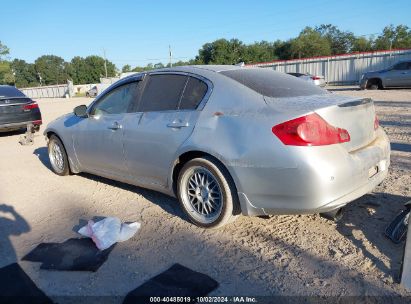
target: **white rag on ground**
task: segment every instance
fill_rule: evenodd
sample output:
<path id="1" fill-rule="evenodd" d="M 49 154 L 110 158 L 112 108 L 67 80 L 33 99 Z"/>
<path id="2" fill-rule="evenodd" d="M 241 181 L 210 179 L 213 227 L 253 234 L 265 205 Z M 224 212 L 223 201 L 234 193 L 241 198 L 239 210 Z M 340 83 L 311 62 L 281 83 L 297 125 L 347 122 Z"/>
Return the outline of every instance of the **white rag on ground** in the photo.
<path id="1" fill-rule="evenodd" d="M 129 223 L 121 223 L 120 219 L 115 217 L 108 217 L 104 219 L 96 222 L 89 220 L 87 225 L 79 229 L 78 233 L 84 236 L 91 238 L 96 245 L 98 249 L 103 250 L 108 248 L 117 242 L 121 242 L 125 241 L 129 239 L 137 232 L 141 225 L 141 224 L 137 222 Z"/>

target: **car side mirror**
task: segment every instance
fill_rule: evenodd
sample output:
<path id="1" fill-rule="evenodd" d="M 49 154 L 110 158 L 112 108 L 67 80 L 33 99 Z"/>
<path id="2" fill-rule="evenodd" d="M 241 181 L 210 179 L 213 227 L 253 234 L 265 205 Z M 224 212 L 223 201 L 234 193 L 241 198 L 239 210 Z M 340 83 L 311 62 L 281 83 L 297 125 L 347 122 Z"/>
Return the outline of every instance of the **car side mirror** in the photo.
<path id="1" fill-rule="evenodd" d="M 84 118 L 88 117 L 87 110 L 87 106 L 85 105 L 80 105 L 76 107 L 75 107 L 73 111 L 74 114 L 78 117 Z"/>

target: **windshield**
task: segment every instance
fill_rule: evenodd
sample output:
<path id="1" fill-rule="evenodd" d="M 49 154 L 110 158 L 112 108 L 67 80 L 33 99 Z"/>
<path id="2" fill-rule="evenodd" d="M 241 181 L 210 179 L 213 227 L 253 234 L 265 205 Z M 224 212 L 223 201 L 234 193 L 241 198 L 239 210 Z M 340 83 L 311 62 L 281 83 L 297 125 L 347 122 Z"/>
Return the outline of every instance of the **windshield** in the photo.
<path id="1" fill-rule="evenodd" d="M 20 91 L 14 87 L 10 86 L 0 86 L 0 99 L 4 98 L 19 97 L 26 98 L 26 96 Z"/>

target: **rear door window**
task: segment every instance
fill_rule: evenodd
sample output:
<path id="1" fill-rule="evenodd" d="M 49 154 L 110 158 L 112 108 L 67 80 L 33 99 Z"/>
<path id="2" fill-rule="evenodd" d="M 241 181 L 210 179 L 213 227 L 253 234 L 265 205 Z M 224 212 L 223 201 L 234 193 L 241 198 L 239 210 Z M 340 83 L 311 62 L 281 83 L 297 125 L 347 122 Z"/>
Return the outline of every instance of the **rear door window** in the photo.
<path id="1" fill-rule="evenodd" d="M 394 70 L 407 70 L 408 68 L 408 62 L 403 62 L 399 63 L 395 65 L 394 66 Z"/>
<path id="2" fill-rule="evenodd" d="M 157 75 L 150 75 L 147 81 L 139 107 L 139 111 L 145 112 L 156 111 L 163 111 L 176 110 L 180 101 L 183 91 L 187 81 L 187 75 L 167 74 L 159 74 Z"/>
<path id="3" fill-rule="evenodd" d="M 203 99 L 207 92 L 208 88 L 207 84 L 203 81 L 199 79 L 193 77 L 189 77 L 188 81 L 183 94 L 179 105 L 179 109 L 184 110 L 195 110 Z"/>

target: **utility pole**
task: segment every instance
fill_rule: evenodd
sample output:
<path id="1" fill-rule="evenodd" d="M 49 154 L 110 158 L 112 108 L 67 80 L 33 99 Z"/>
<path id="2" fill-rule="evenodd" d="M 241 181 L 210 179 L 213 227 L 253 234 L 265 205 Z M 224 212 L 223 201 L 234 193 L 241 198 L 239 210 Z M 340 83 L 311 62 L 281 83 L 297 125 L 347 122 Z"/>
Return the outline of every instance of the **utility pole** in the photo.
<path id="1" fill-rule="evenodd" d="M 169 44 L 169 64 L 171 68 L 172 66 L 172 54 L 171 47 Z"/>
<path id="2" fill-rule="evenodd" d="M 105 78 L 107 78 L 107 64 L 106 53 L 105 49 L 103 49 L 104 57 L 104 62 L 105 74 Z"/>

